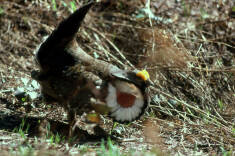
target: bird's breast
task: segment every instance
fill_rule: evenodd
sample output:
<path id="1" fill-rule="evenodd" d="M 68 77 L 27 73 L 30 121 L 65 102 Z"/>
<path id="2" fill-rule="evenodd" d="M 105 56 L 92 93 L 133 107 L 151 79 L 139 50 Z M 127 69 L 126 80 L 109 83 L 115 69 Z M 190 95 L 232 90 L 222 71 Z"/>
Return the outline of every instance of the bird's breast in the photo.
<path id="1" fill-rule="evenodd" d="M 128 93 L 117 91 L 116 93 L 117 103 L 122 107 L 127 108 L 133 106 L 134 103 L 136 98 L 134 95 Z"/>

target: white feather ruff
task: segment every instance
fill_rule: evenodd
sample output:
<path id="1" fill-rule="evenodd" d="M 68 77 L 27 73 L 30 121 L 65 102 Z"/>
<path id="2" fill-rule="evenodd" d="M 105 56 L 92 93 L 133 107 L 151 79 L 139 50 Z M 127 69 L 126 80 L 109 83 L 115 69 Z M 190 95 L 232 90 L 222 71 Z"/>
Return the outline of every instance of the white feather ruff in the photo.
<path id="1" fill-rule="evenodd" d="M 133 106 L 127 108 L 121 107 L 117 102 L 116 89 L 110 82 L 108 85 L 108 94 L 105 100 L 106 100 L 108 107 L 110 107 L 111 111 L 111 117 L 114 117 L 115 119 L 115 120 L 123 122 L 128 122 L 132 121 L 136 118 L 138 117 L 142 110 L 142 108 L 144 104 L 144 100 L 143 96 L 138 98 L 136 98 L 135 103 Z"/>

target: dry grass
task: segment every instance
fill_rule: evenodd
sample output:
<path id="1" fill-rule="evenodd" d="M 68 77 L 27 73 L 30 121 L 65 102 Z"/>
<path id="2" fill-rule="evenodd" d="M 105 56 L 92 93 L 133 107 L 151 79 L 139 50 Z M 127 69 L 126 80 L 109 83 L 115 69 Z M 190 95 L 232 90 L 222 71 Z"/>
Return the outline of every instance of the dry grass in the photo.
<path id="1" fill-rule="evenodd" d="M 176 44 L 178 44 L 177 43 L 173 41 L 171 36 L 169 32 L 168 33 L 166 29 L 153 28 L 155 29 L 151 29 L 143 30 L 139 32 L 139 36 L 142 42 L 144 42 L 147 47 L 145 56 L 144 57 L 139 63 L 139 67 L 144 68 L 142 67 L 147 66 L 151 71 L 151 68 L 165 68 L 170 69 L 168 68 L 174 69 L 175 68 L 179 70 L 187 69 L 188 67 L 188 63 L 193 62 L 193 57 L 189 54 L 188 54 L 186 49 L 184 47 L 178 48 Z"/>

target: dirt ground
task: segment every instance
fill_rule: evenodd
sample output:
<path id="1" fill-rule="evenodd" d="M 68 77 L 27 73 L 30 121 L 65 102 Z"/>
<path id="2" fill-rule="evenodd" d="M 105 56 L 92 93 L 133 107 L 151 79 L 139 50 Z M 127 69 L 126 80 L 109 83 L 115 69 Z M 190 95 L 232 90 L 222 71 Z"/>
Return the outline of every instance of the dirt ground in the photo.
<path id="1" fill-rule="evenodd" d="M 88 14 L 78 34 L 77 40 L 79 44 L 86 52 L 95 57 L 112 63 L 122 68 L 127 66 L 130 68 L 147 69 L 154 84 L 151 88 L 151 103 L 149 108 L 141 119 L 127 125 L 118 124 L 109 136 L 113 122 L 108 118 L 102 117 L 102 129 L 92 129 L 90 125 L 81 122 L 81 129 L 77 129 L 81 137 L 69 145 L 70 140 L 62 138 L 68 128 L 65 111 L 56 104 L 46 105 L 40 95 L 40 89 L 38 85 L 31 77 L 31 72 L 38 68 L 34 59 L 36 49 L 45 37 L 49 35 L 60 22 L 85 2 L 79 0 L 71 1 L 65 0 L 61 1 L 33 0 L 0 0 L 0 151 L 5 155 L 23 155 L 25 148 L 29 156 L 33 150 L 35 155 L 104 155 L 112 149 L 128 155 L 145 155 L 149 152 L 154 155 L 235 155 L 235 5 L 233 0 L 189 1 L 178 0 L 174 1 L 170 0 L 132 0 L 103 1 L 95 5 Z M 110 136 L 116 148 L 108 146 L 109 141 L 107 141 L 106 152 L 103 148 L 101 139 Z M 40 125 L 51 123 L 49 128 L 45 125 L 46 134 L 39 134 Z"/>

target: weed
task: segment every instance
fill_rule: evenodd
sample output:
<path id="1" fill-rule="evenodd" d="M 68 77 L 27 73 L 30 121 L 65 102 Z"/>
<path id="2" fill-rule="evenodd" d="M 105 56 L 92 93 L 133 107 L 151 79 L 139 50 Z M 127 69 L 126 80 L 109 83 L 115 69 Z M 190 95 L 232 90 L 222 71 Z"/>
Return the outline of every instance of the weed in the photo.
<path id="1" fill-rule="evenodd" d="M 48 123 L 46 127 L 46 138 L 50 138 L 50 123 Z"/>
<path id="2" fill-rule="evenodd" d="M 233 137 L 235 138 L 235 127 L 233 127 L 232 130 Z"/>
<path id="3" fill-rule="evenodd" d="M 101 150 L 102 151 L 98 152 L 98 156 L 118 156 L 122 155 L 120 152 L 120 151 L 117 146 L 113 145 L 113 144 L 110 138 L 108 138 L 108 141 L 106 147 L 103 139 L 101 145 Z M 107 145 L 107 150 L 106 148 Z"/>
<path id="4" fill-rule="evenodd" d="M 200 8 L 201 17 L 203 20 L 209 18 L 209 14 L 206 12 L 204 8 Z"/>
<path id="5" fill-rule="evenodd" d="M 55 143 L 57 144 L 64 141 L 65 140 L 65 136 L 61 137 L 63 136 L 61 136 L 57 133 L 55 137 Z"/>
<path id="6" fill-rule="evenodd" d="M 29 156 L 33 155 L 34 151 L 34 149 L 30 146 L 25 146 L 27 147 L 23 146 L 20 146 L 18 150 L 17 155 L 24 156 Z"/>
<path id="7" fill-rule="evenodd" d="M 184 12 L 183 11 L 184 15 L 185 16 L 190 16 L 191 11 L 190 8 L 189 4 L 186 4 L 185 0 L 182 1 L 183 10 Z"/>
<path id="8" fill-rule="evenodd" d="M 14 128 L 13 132 L 18 133 L 19 133 L 22 138 L 26 139 L 26 135 L 28 132 L 30 126 L 28 123 L 27 126 L 25 124 L 25 119 L 23 118 L 21 123 L 19 127 L 20 128 Z M 26 128 L 24 127 L 26 126 Z"/>
<path id="9" fill-rule="evenodd" d="M 79 136 L 72 136 L 74 137 L 70 137 L 68 141 L 69 143 L 73 143 L 78 137 Z"/>
<path id="10" fill-rule="evenodd" d="M 224 107 L 223 102 L 222 101 L 218 99 L 218 105 L 220 110 L 222 111 Z"/>
<path id="11" fill-rule="evenodd" d="M 82 155 L 87 153 L 89 148 L 88 146 L 80 146 L 79 149 L 80 154 Z"/>
<path id="12" fill-rule="evenodd" d="M 113 124 L 109 134 L 111 135 L 112 134 L 114 129 L 117 127 L 118 123 L 117 122 L 113 122 Z"/>
<path id="13" fill-rule="evenodd" d="M 55 11 L 57 10 L 57 5 L 55 0 L 52 0 L 51 4 L 52 2 L 52 10 Z"/>
<path id="14" fill-rule="evenodd" d="M 4 9 L 2 8 L 0 8 L 0 15 L 4 14 Z"/>
<path id="15" fill-rule="evenodd" d="M 49 139 L 50 144 L 52 145 L 54 142 L 54 135 L 51 135 Z"/>
<path id="16" fill-rule="evenodd" d="M 67 9 L 72 13 L 77 9 L 76 2 L 75 0 L 71 1 L 70 3 L 69 1 L 69 5 L 65 2 L 62 0 L 61 3 L 65 8 L 69 8 Z M 56 0 L 51 0 L 52 9 L 53 11 L 57 11 L 57 5 Z"/>
<path id="17" fill-rule="evenodd" d="M 70 11 L 71 13 L 75 11 L 77 9 L 76 2 L 75 1 L 71 1 L 70 4 Z"/>
<path id="18" fill-rule="evenodd" d="M 233 154 L 233 152 L 232 151 L 228 151 L 223 148 L 225 147 L 220 147 L 220 148 L 222 152 L 222 156 L 232 156 Z"/>

